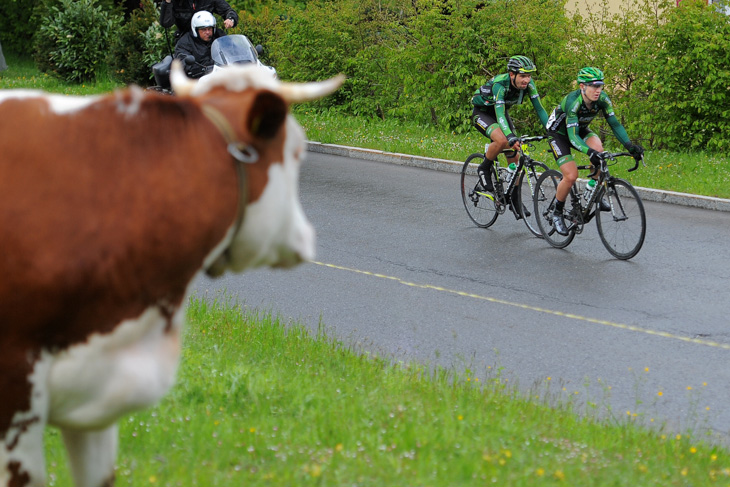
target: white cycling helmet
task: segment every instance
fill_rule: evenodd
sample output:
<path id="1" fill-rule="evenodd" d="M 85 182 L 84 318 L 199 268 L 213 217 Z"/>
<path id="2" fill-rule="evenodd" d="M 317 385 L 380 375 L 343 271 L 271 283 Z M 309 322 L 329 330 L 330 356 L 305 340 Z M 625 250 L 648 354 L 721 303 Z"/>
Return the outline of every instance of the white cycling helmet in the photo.
<path id="1" fill-rule="evenodd" d="M 192 33 L 194 37 L 198 37 L 197 29 L 207 27 L 211 27 L 215 28 L 216 24 L 216 21 L 214 17 L 210 12 L 206 11 L 199 11 L 194 14 L 191 21 L 191 27 Z"/>

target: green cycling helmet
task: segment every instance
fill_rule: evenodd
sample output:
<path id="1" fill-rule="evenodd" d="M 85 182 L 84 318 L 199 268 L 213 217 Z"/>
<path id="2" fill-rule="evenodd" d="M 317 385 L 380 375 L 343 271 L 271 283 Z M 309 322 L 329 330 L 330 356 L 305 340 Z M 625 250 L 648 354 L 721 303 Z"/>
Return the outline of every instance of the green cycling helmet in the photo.
<path id="1" fill-rule="evenodd" d="M 512 72 L 525 73 L 532 73 L 536 72 L 536 67 L 530 59 L 525 56 L 512 56 L 508 61 L 507 66 L 508 70 Z"/>
<path id="2" fill-rule="evenodd" d="M 604 74 L 599 68 L 593 67 L 583 67 L 579 72 L 577 78 L 578 83 L 593 84 L 604 84 Z"/>

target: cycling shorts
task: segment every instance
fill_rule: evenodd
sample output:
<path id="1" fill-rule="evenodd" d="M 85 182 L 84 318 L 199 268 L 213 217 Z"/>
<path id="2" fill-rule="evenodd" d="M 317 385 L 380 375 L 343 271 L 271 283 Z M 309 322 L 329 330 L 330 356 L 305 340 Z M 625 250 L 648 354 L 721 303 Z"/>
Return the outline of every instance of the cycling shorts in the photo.
<path id="1" fill-rule="evenodd" d="M 496 116 L 495 110 L 493 106 L 485 107 L 481 107 L 473 106 L 472 122 L 479 132 L 486 136 L 491 138 L 492 132 L 497 129 L 501 129 Z M 505 113 L 505 117 L 513 134 L 516 133 L 515 127 L 507 111 Z"/>
<path id="2" fill-rule="evenodd" d="M 559 167 L 567 163 L 575 161 L 571 151 L 573 148 L 568 135 L 552 131 L 548 131 L 548 135 L 550 136 L 550 147 L 554 157 Z M 580 129 L 578 134 L 583 141 L 597 135 L 587 127 L 585 127 Z"/>

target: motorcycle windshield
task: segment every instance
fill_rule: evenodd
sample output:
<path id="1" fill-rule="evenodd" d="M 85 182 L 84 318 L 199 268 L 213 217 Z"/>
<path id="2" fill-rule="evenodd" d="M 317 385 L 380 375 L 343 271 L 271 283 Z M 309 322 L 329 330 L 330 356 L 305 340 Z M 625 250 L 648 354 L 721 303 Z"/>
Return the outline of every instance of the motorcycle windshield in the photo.
<path id="1" fill-rule="evenodd" d="M 256 63 L 257 59 L 257 55 L 255 50 L 248 39 L 242 35 L 228 35 L 216 39 L 211 46 L 211 56 L 214 62 L 218 66 L 224 66 L 233 64 Z"/>

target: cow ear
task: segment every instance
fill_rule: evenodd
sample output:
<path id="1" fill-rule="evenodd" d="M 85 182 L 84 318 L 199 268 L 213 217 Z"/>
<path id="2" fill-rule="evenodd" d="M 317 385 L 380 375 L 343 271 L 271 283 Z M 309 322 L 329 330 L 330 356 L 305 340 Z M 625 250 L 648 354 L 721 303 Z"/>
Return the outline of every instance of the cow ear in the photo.
<path id="1" fill-rule="evenodd" d="M 273 138 L 280 130 L 286 119 L 288 108 L 287 104 L 281 96 L 273 92 L 266 90 L 262 90 L 257 93 L 251 109 L 248 113 L 247 127 L 250 133 L 256 137 L 267 139 Z"/>

